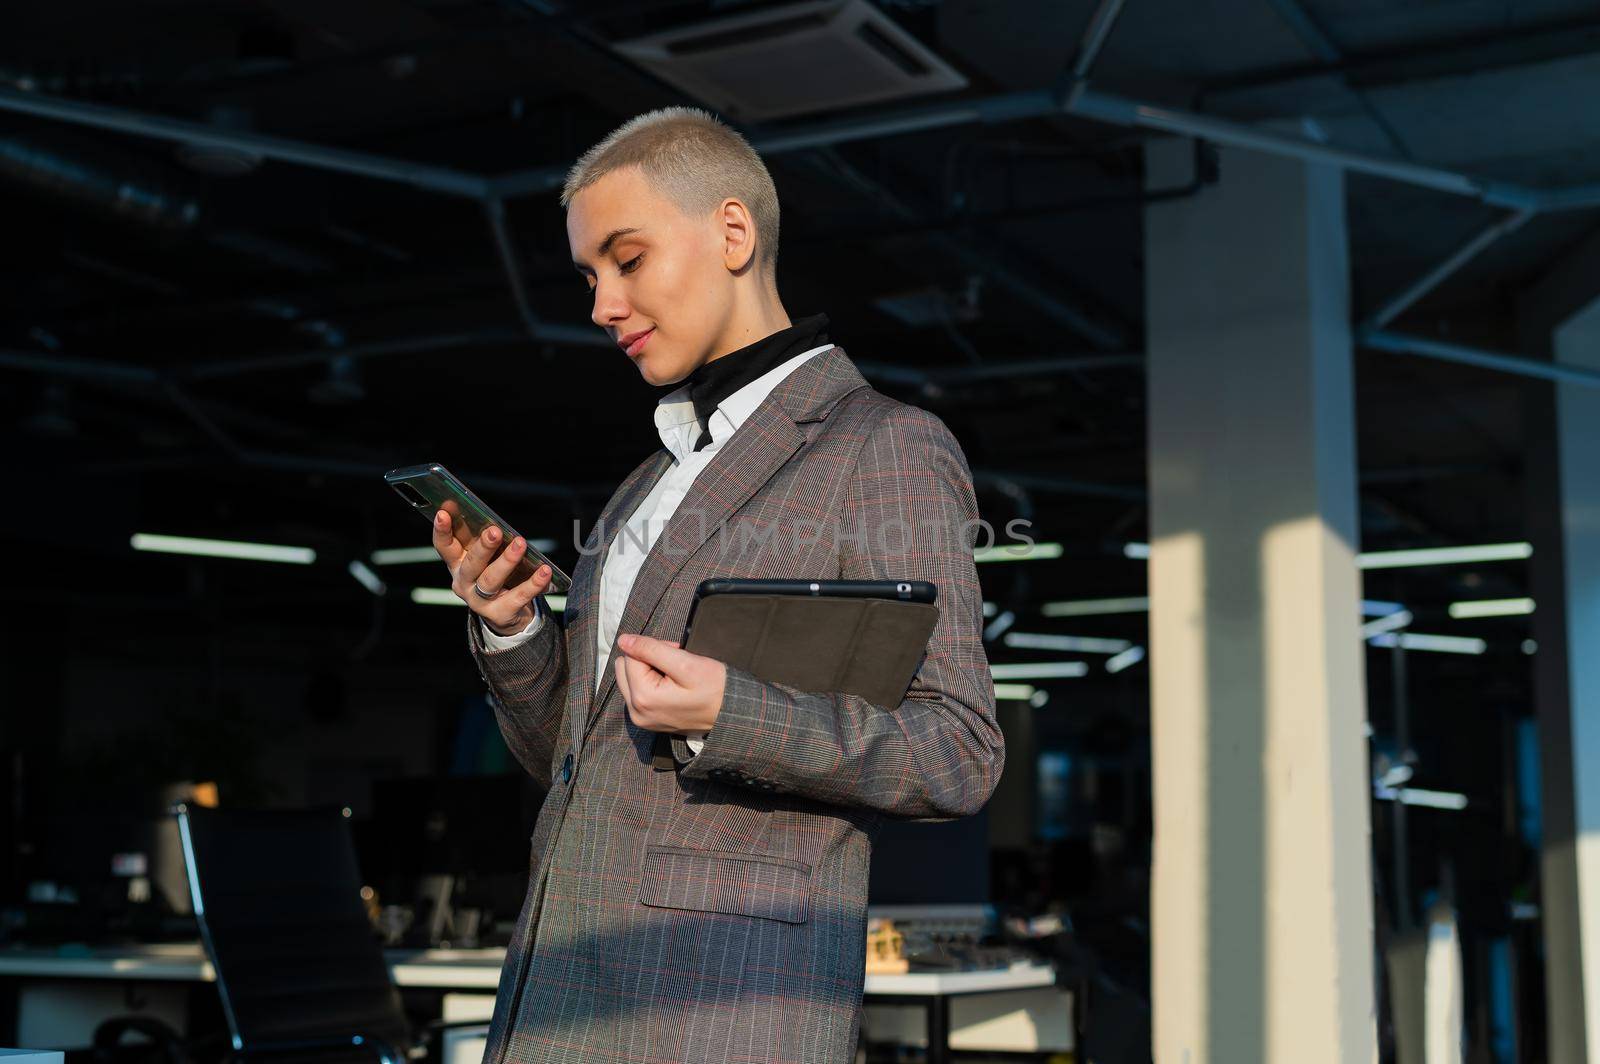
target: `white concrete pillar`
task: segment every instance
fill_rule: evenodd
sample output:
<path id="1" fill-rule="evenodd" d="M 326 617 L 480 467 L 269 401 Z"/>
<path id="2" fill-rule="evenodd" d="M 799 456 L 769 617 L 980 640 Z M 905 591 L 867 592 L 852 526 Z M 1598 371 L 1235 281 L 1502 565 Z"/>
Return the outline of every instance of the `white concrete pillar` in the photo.
<path id="1" fill-rule="evenodd" d="M 1531 382 L 1528 390 L 1527 513 L 1534 554 L 1530 562 L 1530 591 L 1537 605 L 1532 628 L 1538 648 L 1533 664 L 1541 751 L 1541 895 L 1548 1060 L 1568 1064 L 1600 1061 L 1600 395 L 1600 388 Z M 1529 353 L 1588 368 L 1600 368 L 1600 236 L 1592 235 L 1547 271 L 1539 284 L 1522 296 L 1518 311 L 1522 344 Z"/>
<path id="2" fill-rule="evenodd" d="M 1157 1064 L 1375 1062 L 1372 918 L 1364 666 L 1359 639 L 1358 537 L 1348 279 L 1342 173 L 1245 151 L 1221 150 L 1219 183 L 1190 198 L 1153 204 L 1145 212 L 1151 545 L 1150 571 L 1154 826 L 1152 911 L 1154 1048 Z M 1146 147 L 1147 186 L 1170 189 L 1192 176 L 1192 146 L 1174 139 Z"/>

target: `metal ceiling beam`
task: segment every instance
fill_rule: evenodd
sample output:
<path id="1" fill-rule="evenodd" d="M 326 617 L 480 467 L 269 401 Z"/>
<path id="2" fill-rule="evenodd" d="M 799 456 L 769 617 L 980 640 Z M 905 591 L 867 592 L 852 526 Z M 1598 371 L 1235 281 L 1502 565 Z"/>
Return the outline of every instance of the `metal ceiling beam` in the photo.
<path id="1" fill-rule="evenodd" d="M 1057 292 L 1049 291 L 1004 264 L 995 254 L 946 233 L 931 233 L 928 239 L 971 269 L 981 272 L 1016 298 L 1071 329 L 1099 349 L 1110 351 L 1126 349 L 1129 345 L 1129 330 L 1105 314 L 1081 305 Z M 883 210 L 913 224 L 922 219 L 919 211 L 835 152 L 826 151 L 811 160 L 826 177 L 845 181 L 857 191 L 871 199 Z"/>
<path id="2" fill-rule="evenodd" d="M 1458 344 L 1380 330 L 1358 330 L 1355 338 L 1358 345 L 1392 353 L 1414 355 L 1559 383 L 1577 384 L 1589 387 L 1600 387 L 1600 371 L 1559 363 L 1500 353 Z"/>
<path id="3" fill-rule="evenodd" d="M 1080 95 L 1087 89 L 1090 73 L 1094 64 L 1105 45 L 1126 0 L 1102 0 L 1090 20 L 1081 39 L 1078 51 L 1072 64 L 1057 87 L 1057 96 L 1068 110 L 1075 106 Z"/>
<path id="4" fill-rule="evenodd" d="M 1025 473 L 988 469 L 972 469 L 975 484 L 987 486 L 1011 485 L 1025 490 L 1137 502 L 1144 502 L 1148 496 L 1144 486 L 1110 484 L 1044 474 Z"/>
<path id="5" fill-rule="evenodd" d="M 1019 92 L 918 106 L 845 120 L 803 126 L 752 138 L 755 148 L 768 155 L 930 129 L 1070 114 L 1117 125 L 1201 137 L 1213 142 L 1299 158 L 1519 209 L 1570 210 L 1600 205 L 1600 184 L 1560 189 L 1541 189 L 1478 178 L 1444 169 L 1384 159 L 1259 129 L 1251 125 L 1143 102 L 1082 87 L 1064 98 L 1052 91 Z M 306 166 L 389 181 L 447 194 L 483 200 L 554 191 L 564 179 L 566 167 L 544 167 L 490 177 L 263 134 L 224 130 L 209 125 L 39 94 L 0 88 L 0 110 L 175 142 L 203 143 Z M 1108 12 L 1119 5 L 1102 4 Z"/>
<path id="6" fill-rule="evenodd" d="M 209 125 L 92 103 L 0 88 L 0 110 L 121 133 L 180 143 L 202 144 L 330 171 L 340 172 L 408 185 L 439 193 L 480 199 L 489 194 L 488 179 L 469 173 L 259 133 L 232 131 Z"/>
<path id="7" fill-rule="evenodd" d="M 1490 69 L 1501 69 L 1600 52 L 1600 22 L 1592 16 L 1521 27 L 1499 27 L 1491 32 L 1429 43 L 1415 42 L 1363 54 L 1343 55 L 1333 62 L 1284 66 L 1222 77 L 1206 83 L 1200 95 L 1205 99 L 1235 91 L 1269 89 L 1336 75 L 1367 89 L 1443 78 Z"/>
<path id="8" fill-rule="evenodd" d="M 43 373 L 49 375 L 152 384 L 160 383 L 160 374 L 146 367 L 107 361 L 12 350 L 0 350 L 0 367 Z"/>
<path id="9" fill-rule="evenodd" d="M 1330 66 L 1335 66 L 1343 60 L 1343 53 L 1321 25 L 1299 0 L 1268 0 L 1272 7 L 1317 59 Z M 1411 152 L 1390 122 L 1380 113 L 1367 94 L 1344 74 L 1338 74 L 1339 79 L 1372 121 L 1379 128 L 1395 151 L 1403 158 L 1411 159 Z"/>
<path id="10" fill-rule="evenodd" d="M 1477 233 L 1447 258 L 1378 309 L 1363 323 L 1369 329 L 1381 329 L 1432 291 L 1472 259 L 1500 238 L 1522 227 L 1535 213 L 1524 208 L 1502 217 Z"/>
<path id="11" fill-rule="evenodd" d="M 1113 124 L 1204 138 L 1214 143 L 1281 156 L 1367 174 L 1505 206 L 1524 207 L 1530 204 L 1532 193 L 1514 186 L 1498 184 L 1444 169 L 1376 157 L 1234 121 L 1137 101 L 1126 97 L 1090 89 L 1081 96 L 1075 112 Z"/>
<path id="12" fill-rule="evenodd" d="M 527 289 L 517 251 L 507 223 L 504 200 L 491 196 L 484 201 L 484 208 L 499 261 L 519 315 L 530 336 L 538 340 L 543 324 L 528 301 Z"/>

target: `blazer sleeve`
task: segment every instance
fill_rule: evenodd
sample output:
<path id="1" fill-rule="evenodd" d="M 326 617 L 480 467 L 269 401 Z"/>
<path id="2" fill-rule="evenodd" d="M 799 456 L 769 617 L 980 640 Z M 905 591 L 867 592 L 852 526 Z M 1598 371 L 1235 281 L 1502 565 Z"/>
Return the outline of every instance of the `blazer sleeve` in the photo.
<path id="1" fill-rule="evenodd" d="M 938 417 L 909 406 L 891 413 L 873 429 L 863 448 L 849 490 L 840 553 L 842 579 L 923 579 L 937 584 L 940 613 L 923 660 L 899 707 L 878 707 L 855 695 L 808 692 L 755 678 L 746 670 L 729 666 L 721 709 L 698 755 L 681 763 L 681 777 L 728 781 L 765 791 L 791 793 L 835 804 L 872 809 L 894 818 L 935 821 L 954 819 L 980 811 L 991 795 L 1004 767 L 1004 741 L 996 720 L 993 681 L 981 640 L 982 600 L 970 541 L 978 516 L 970 469 L 957 441 Z"/>
<path id="2" fill-rule="evenodd" d="M 538 599 L 541 621 L 536 632 L 515 645 L 499 650 L 488 650 L 477 615 L 468 610 L 468 643 L 480 674 L 488 689 L 488 697 L 506 744 L 527 772 L 547 791 L 552 784 L 552 756 L 559 737 L 567 689 L 568 665 L 565 630 L 549 616 L 548 608 Z"/>

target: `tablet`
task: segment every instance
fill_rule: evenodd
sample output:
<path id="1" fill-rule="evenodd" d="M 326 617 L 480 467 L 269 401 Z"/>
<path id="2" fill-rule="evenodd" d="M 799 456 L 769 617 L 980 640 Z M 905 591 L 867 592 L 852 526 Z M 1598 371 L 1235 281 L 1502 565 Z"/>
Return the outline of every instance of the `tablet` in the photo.
<path id="1" fill-rule="evenodd" d="M 684 649 L 746 670 L 758 679 L 785 684 L 802 691 L 859 695 L 874 705 L 890 710 L 899 706 L 926 653 L 927 644 L 939 618 L 935 585 L 926 581 L 907 581 L 711 579 L 699 583 L 680 645 Z"/>

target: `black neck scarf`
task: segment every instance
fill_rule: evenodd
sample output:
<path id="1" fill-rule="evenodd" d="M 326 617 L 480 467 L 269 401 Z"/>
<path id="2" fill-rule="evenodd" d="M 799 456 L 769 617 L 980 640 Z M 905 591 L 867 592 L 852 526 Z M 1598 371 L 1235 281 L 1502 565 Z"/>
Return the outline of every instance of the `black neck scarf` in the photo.
<path id="1" fill-rule="evenodd" d="M 790 326 L 699 367 L 688 379 L 689 391 L 701 432 L 692 450 L 698 451 L 712 442 L 708 420 L 719 403 L 735 392 L 793 357 L 827 342 L 828 318 L 824 313 L 797 320 Z"/>

